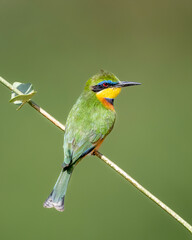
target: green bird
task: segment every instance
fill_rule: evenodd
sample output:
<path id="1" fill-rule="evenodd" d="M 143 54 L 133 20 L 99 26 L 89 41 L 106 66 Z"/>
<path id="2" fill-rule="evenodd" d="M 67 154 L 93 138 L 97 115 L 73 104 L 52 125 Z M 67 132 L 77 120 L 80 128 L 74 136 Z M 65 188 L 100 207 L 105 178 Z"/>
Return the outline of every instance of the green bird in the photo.
<path id="1" fill-rule="evenodd" d="M 141 83 L 133 82 L 121 82 L 114 74 L 102 71 L 101 73 L 93 76 L 88 80 L 82 93 L 68 115 L 64 137 L 64 161 L 62 166 L 62 170 L 54 187 L 52 192 L 44 203 L 44 207 L 49 208 L 54 208 L 59 211 L 64 211 L 64 200 L 70 178 L 75 166 L 88 154 L 93 154 L 100 146 L 105 138 L 111 131 L 114 125 L 116 114 L 114 107 L 114 100 L 120 92 L 122 87 L 137 85 Z"/>

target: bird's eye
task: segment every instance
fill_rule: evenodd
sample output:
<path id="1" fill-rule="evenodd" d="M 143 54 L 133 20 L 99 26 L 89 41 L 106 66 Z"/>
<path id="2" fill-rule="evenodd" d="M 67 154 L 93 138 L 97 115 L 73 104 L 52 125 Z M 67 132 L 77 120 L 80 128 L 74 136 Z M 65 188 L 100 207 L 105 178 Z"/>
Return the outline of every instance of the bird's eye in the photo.
<path id="1" fill-rule="evenodd" d="M 108 87 L 108 83 L 103 83 L 104 88 L 105 87 Z"/>

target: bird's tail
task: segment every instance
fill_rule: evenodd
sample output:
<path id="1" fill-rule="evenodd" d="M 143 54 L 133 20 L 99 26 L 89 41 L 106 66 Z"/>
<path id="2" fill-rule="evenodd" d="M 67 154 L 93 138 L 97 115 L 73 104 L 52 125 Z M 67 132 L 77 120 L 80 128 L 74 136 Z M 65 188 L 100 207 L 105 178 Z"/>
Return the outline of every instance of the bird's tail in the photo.
<path id="1" fill-rule="evenodd" d="M 53 190 L 49 196 L 46 201 L 45 201 L 43 206 L 46 208 L 54 208 L 59 211 L 64 211 L 64 199 L 67 189 L 68 184 L 73 170 L 73 166 L 66 169 L 63 169 L 59 176 L 57 181 L 53 189 Z"/>

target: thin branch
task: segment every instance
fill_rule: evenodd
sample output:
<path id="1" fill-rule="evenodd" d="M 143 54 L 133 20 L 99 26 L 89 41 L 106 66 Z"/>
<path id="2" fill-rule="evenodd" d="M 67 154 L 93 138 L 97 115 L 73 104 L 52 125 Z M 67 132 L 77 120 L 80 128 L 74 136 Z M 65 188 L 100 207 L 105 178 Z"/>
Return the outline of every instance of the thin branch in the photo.
<path id="1" fill-rule="evenodd" d="M 140 191 L 164 210 L 181 224 L 191 233 L 192 233 L 192 226 L 188 223 L 175 212 L 165 204 L 152 194 L 134 179 L 118 166 L 109 159 L 99 152 L 95 150 L 94 155 L 95 155 L 102 160 L 109 166 L 122 176 L 122 177 L 128 181 Z M 30 100 L 29 99 L 28 104 L 31 106 L 46 118 L 63 131 L 65 131 L 65 126 L 48 113 L 34 102 Z M 11 84 L 1 77 L 0 78 L 0 82 L 11 90 L 20 95 L 23 93 L 19 91 L 20 90 L 14 88 Z"/>
<path id="2" fill-rule="evenodd" d="M 192 233 L 192 226 L 183 219 L 175 212 L 165 204 L 156 197 L 146 189 L 134 179 L 123 170 L 114 163 L 109 159 L 99 152 L 95 152 L 95 155 L 105 162 L 108 165 L 112 168 L 128 181 L 140 191 L 154 202 L 169 214 L 179 222 L 185 227 Z"/>
<path id="3" fill-rule="evenodd" d="M 65 126 L 62 124 L 52 116 L 48 113 L 42 108 L 36 104 L 36 103 L 31 100 L 30 99 L 27 103 L 31 106 L 46 118 L 59 128 L 64 131 L 65 131 Z M 1 83 L 12 91 L 13 91 L 17 94 L 19 95 L 23 95 L 23 93 L 16 88 L 12 87 L 14 86 L 12 85 L 7 81 L 1 77 L 0 76 L 0 81 Z"/>
<path id="4" fill-rule="evenodd" d="M 31 100 L 27 102 L 29 103 L 28 104 L 31 106 L 46 118 L 50 121 L 56 126 L 62 130 L 63 131 L 65 131 L 65 126 L 62 124 L 52 116 L 48 113 L 42 108 L 36 104 L 36 103 Z"/>

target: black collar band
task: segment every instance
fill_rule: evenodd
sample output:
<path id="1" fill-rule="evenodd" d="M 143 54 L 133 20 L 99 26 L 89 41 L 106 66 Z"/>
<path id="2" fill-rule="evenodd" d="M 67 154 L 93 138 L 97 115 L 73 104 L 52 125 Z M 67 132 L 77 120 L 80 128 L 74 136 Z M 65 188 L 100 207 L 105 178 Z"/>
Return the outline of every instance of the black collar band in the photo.
<path id="1" fill-rule="evenodd" d="M 114 99 L 110 98 L 105 98 L 107 101 L 108 102 L 113 105 L 114 103 Z"/>

